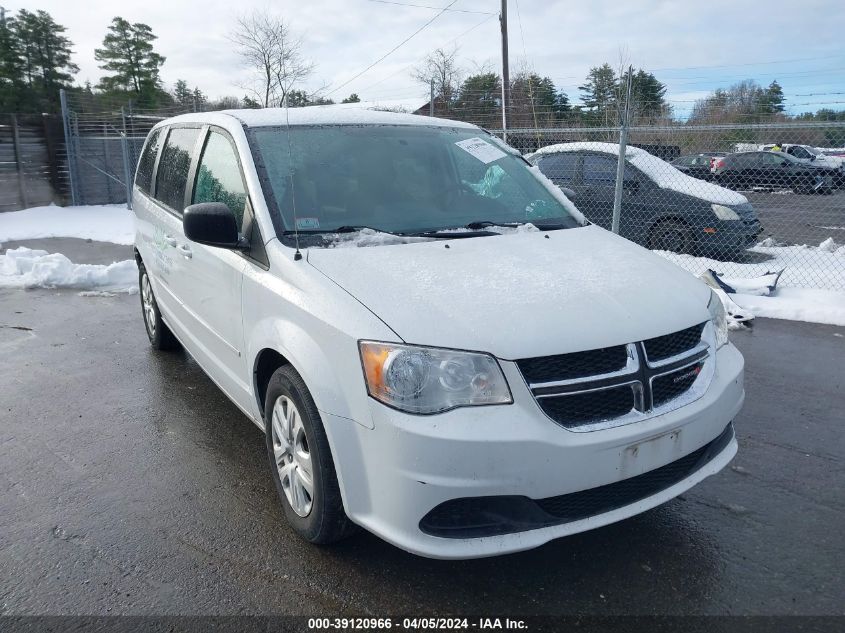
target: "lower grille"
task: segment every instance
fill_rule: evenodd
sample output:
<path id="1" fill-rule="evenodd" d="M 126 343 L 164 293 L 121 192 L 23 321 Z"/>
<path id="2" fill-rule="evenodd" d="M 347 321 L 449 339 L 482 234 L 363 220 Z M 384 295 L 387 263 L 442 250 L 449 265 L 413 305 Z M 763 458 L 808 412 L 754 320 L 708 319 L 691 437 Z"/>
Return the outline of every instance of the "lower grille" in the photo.
<path id="1" fill-rule="evenodd" d="M 436 506 L 420 521 L 419 528 L 426 534 L 446 538 L 471 538 L 506 534 L 573 522 L 624 507 L 655 495 L 687 478 L 705 466 L 724 450 L 734 437 L 732 423 L 728 425 L 719 437 L 694 452 L 664 466 L 628 479 L 583 491 L 536 500 L 523 496 L 495 496 L 454 499 Z"/>
<path id="2" fill-rule="evenodd" d="M 634 410 L 637 402 L 635 390 L 631 384 L 597 391 L 573 394 L 562 397 L 538 398 L 539 403 L 543 411 L 555 421 L 565 426 L 575 426 L 585 423 L 606 420 L 620 417 L 629 413 Z"/>

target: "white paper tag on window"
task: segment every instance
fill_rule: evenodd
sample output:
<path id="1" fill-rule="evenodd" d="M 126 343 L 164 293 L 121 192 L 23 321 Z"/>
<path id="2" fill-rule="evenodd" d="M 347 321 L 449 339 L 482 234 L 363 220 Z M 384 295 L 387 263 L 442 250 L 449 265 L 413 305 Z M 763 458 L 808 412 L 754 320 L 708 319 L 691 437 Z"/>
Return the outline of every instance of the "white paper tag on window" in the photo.
<path id="1" fill-rule="evenodd" d="M 505 152 L 480 138 L 476 137 L 454 143 L 483 163 L 488 164 L 507 155 Z"/>
<path id="2" fill-rule="evenodd" d="M 296 228 L 299 230 L 318 229 L 320 225 L 319 219 L 315 217 L 300 217 L 296 219 Z"/>

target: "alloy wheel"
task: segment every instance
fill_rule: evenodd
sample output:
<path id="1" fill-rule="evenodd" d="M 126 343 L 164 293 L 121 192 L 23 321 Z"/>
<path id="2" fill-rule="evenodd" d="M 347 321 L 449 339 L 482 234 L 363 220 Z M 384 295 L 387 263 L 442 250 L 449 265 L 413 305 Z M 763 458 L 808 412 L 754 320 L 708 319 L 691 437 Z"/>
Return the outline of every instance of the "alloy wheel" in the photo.
<path id="1" fill-rule="evenodd" d="M 156 320 L 154 299 L 148 275 L 146 273 L 142 275 L 141 286 L 141 291 L 142 305 L 145 324 L 150 338 L 154 338 L 156 329 Z"/>

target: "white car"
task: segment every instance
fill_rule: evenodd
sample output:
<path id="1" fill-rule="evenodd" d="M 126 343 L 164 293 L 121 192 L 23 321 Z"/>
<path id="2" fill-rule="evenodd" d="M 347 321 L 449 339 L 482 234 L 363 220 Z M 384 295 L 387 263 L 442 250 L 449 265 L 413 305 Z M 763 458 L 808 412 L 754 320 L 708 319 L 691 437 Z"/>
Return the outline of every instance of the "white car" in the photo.
<path id="1" fill-rule="evenodd" d="M 704 283 L 656 255 L 586 221 L 560 191 L 514 151 L 476 126 L 431 117 L 326 107 L 188 114 L 161 122 L 149 133 L 132 189 L 143 318 L 154 349 L 184 347 L 244 414 L 265 431 L 269 466 L 290 526 L 309 542 L 326 543 L 341 539 L 357 524 L 407 551 L 435 558 L 471 558 L 525 550 L 553 539 L 619 521 L 668 501 L 726 466 L 737 450 L 732 423 L 744 400 L 742 355 L 729 343 L 723 305 Z"/>

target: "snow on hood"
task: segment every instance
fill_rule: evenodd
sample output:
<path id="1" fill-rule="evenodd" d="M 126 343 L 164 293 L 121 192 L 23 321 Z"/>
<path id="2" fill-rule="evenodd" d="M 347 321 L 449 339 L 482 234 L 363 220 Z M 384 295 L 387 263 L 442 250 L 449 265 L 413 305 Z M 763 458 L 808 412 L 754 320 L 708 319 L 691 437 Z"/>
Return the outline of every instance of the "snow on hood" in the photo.
<path id="1" fill-rule="evenodd" d="M 546 232 L 520 232 L 507 235 L 419 243 L 363 249 L 307 249 L 308 262 L 358 299 L 408 343 L 486 351 L 506 360 L 585 350 L 635 341 L 676 331 L 707 319 L 708 288 L 690 274 L 630 242 L 594 226 Z"/>
<path id="2" fill-rule="evenodd" d="M 686 175 L 667 162 L 639 148 L 628 146 L 625 153 L 626 161 L 644 173 L 661 188 L 671 190 L 710 202 L 727 205 L 740 205 L 749 202 L 746 197 L 732 190 Z M 575 142 L 552 145 L 541 148 L 529 156 L 531 159 L 547 154 L 576 151 L 594 151 L 619 156 L 619 145 L 613 143 L 591 142 Z"/>

